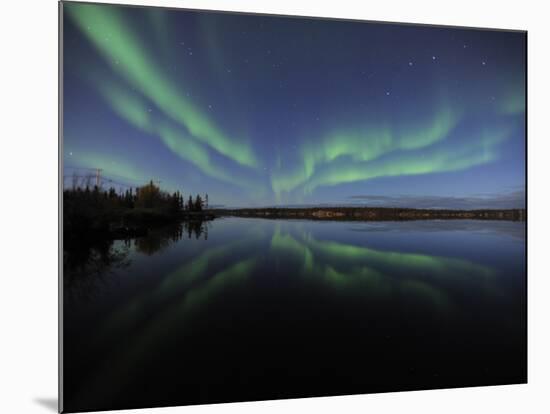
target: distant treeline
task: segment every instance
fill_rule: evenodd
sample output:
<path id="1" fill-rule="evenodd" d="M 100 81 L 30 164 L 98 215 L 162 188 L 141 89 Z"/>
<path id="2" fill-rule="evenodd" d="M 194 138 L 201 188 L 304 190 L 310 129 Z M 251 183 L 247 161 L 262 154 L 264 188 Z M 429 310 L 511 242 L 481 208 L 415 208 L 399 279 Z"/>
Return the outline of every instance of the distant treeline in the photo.
<path id="1" fill-rule="evenodd" d="M 204 210 L 208 208 L 208 195 L 195 197 L 189 196 L 187 202 L 179 191 L 171 193 L 162 190 L 151 181 L 144 186 L 117 192 L 114 188 L 104 189 L 97 186 L 76 187 L 63 190 L 63 223 L 64 235 L 68 237 L 78 237 L 93 236 L 102 237 L 108 234 L 119 235 L 125 232 L 129 235 L 145 232 L 144 226 L 154 222 L 164 222 L 187 217 L 202 217 L 206 214 Z"/>
<path id="2" fill-rule="evenodd" d="M 319 207 L 317 208 L 266 208 L 216 209 L 215 214 L 220 215 L 272 218 L 305 218 L 319 220 L 349 220 L 372 221 L 411 220 L 452 219 L 470 219 L 503 220 L 523 221 L 527 218 L 525 209 L 491 209 L 467 210 L 395 208 L 361 207 Z"/>

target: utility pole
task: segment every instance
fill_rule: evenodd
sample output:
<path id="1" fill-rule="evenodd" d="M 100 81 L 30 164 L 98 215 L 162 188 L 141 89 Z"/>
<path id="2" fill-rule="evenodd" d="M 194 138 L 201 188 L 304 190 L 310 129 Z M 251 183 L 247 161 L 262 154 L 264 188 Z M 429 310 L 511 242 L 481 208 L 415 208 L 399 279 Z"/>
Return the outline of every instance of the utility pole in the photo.
<path id="1" fill-rule="evenodd" d="M 96 168 L 96 185 L 99 189 L 100 183 L 101 173 L 102 169 Z"/>

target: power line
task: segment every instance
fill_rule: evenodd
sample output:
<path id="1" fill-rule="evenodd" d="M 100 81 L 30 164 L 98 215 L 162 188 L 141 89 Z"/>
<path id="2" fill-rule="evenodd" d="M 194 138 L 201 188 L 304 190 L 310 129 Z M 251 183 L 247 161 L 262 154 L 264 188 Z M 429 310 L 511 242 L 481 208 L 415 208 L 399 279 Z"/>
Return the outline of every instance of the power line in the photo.
<path id="1" fill-rule="evenodd" d="M 130 188 L 143 186 L 148 184 L 147 183 L 135 184 L 131 184 L 116 180 L 105 177 L 101 177 L 99 181 L 96 180 L 96 186 L 100 187 L 104 184 L 113 184 L 122 186 Z M 81 180 L 84 179 L 91 181 L 94 177 L 91 175 L 63 175 L 64 181 L 68 178 L 79 179 Z"/>
<path id="2" fill-rule="evenodd" d="M 81 167 L 65 166 L 64 165 L 64 169 L 68 169 L 83 170 L 96 170 L 96 168 Z"/>
<path id="3" fill-rule="evenodd" d="M 142 183 L 142 180 L 141 180 L 120 175 L 111 173 L 107 173 L 109 174 L 103 174 L 109 177 L 114 177 L 122 180 L 128 182 L 133 182 Z M 64 166 L 64 169 L 77 170 L 93 171 L 97 174 L 98 169 L 101 173 L 105 171 L 102 169 L 87 167 L 82 167 Z"/>
<path id="4" fill-rule="evenodd" d="M 111 183 L 123 186 L 128 188 L 145 186 L 151 182 L 155 182 L 159 188 L 162 182 L 160 179 L 152 179 L 145 182 L 141 180 L 127 177 L 115 174 L 105 174 L 103 169 L 88 167 L 64 166 L 64 169 L 76 171 L 75 173 L 68 175 L 64 175 L 64 183 L 66 178 L 81 179 L 85 179 L 90 181 L 95 178 L 96 186 L 100 187 L 105 182 Z M 86 171 L 90 172 L 86 175 L 82 175 L 80 174 Z"/>

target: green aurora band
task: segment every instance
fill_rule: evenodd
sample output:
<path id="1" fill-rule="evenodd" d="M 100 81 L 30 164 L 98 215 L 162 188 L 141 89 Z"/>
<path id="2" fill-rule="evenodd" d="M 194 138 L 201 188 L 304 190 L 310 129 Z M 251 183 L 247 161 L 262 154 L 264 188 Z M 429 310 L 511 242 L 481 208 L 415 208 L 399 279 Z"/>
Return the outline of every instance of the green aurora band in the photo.
<path id="1" fill-rule="evenodd" d="M 423 147 L 404 149 L 399 148 L 383 151 L 378 155 L 374 155 L 369 159 L 361 154 L 347 154 L 318 165 L 307 161 L 308 157 L 304 156 L 305 169 L 286 175 L 272 176 L 272 187 L 274 192 L 278 197 L 283 191 L 290 192 L 298 188 L 302 188 L 305 194 L 310 194 L 317 188 L 321 186 L 329 186 L 383 177 L 406 176 L 464 170 L 475 166 L 489 163 L 498 159 L 498 145 L 510 136 L 512 129 L 504 128 L 483 129 L 477 133 L 478 140 L 462 141 L 452 149 L 429 145 L 420 153 L 415 150 Z"/>
<path id="2" fill-rule="evenodd" d="M 416 175 L 463 170 L 471 167 L 488 163 L 498 159 L 497 145 L 508 137 L 511 131 L 506 128 L 481 131 L 478 138 L 469 142 L 461 142 L 454 149 L 431 147 L 429 151 L 425 150 L 420 154 L 413 151 L 400 152 L 394 157 L 377 163 L 359 162 L 333 163 L 318 173 L 304 185 L 305 192 L 310 193 L 318 187 L 323 185 L 327 186 L 358 181 L 363 181 L 375 178 L 408 175 Z"/>
<path id="3" fill-rule="evenodd" d="M 458 122 L 458 115 L 446 108 L 440 111 L 436 116 L 425 125 L 410 128 L 404 133 L 395 132 L 388 126 L 370 127 L 354 130 L 347 130 L 337 131 L 327 136 L 319 142 L 311 142 L 303 147 L 301 153 L 303 161 L 301 167 L 291 173 L 274 175 L 271 180 L 272 188 L 275 194 L 279 195 L 283 192 L 288 192 L 308 182 L 315 174 L 319 165 L 330 163 L 342 157 L 347 157 L 354 161 L 369 162 L 394 151 L 405 150 L 413 150 L 427 147 L 446 138 Z"/>
<path id="4" fill-rule="evenodd" d="M 513 128 L 495 128 L 489 125 L 483 130 L 473 131 L 468 137 L 454 134 L 477 109 L 469 106 L 467 111 L 449 105 L 449 99 L 440 99 L 432 114 L 420 123 L 392 123 L 381 120 L 373 121 L 371 117 L 344 127 L 334 119 L 328 133 L 309 134 L 309 139 L 301 140 L 298 136 L 295 142 L 303 142 L 296 154 L 282 155 L 279 147 L 271 169 L 260 164 L 251 146 L 230 137 L 218 128 L 205 113 L 178 90 L 147 51 L 135 31 L 114 8 L 91 4 L 66 4 L 66 10 L 79 29 L 91 42 L 123 82 L 89 74 L 90 80 L 114 112 L 134 128 L 156 137 L 177 157 L 196 167 L 203 174 L 220 182 L 232 184 L 259 198 L 270 196 L 277 203 L 303 199 L 322 187 L 369 180 L 382 177 L 412 176 L 464 170 L 496 161 L 499 157 L 498 145 L 511 135 Z M 505 118 L 525 113 L 524 86 L 512 87 L 499 106 L 498 115 Z M 221 67 L 222 51 L 216 42 L 216 28 L 209 24 L 201 28 L 213 67 Z M 169 34 L 163 13 L 150 16 L 161 50 Z M 234 161 L 235 168 L 224 167 L 213 158 L 214 153 Z M 138 180 L 147 180 L 143 173 L 129 166 L 127 171 Z M 160 110 L 152 114 L 149 107 L 152 102 Z M 109 167 L 95 159 L 89 165 Z M 130 175 L 118 168 L 118 175 Z"/>
<path id="5" fill-rule="evenodd" d="M 214 125 L 212 121 L 185 97 L 178 93 L 176 87 L 167 81 L 167 77 L 160 71 L 152 58 L 146 54 L 137 37 L 124 21 L 117 13 L 115 9 L 99 5 L 87 4 L 83 5 L 69 4 L 65 7 L 75 23 L 101 53 L 115 72 L 157 106 L 168 117 L 184 126 L 194 138 L 206 144 L 215 150 L 242 165 L 252 167 L 257 167 L 257 161 L 250 147 L 228 137 Z"/>
<path id="6" fill-rule="evenodd" d="M 366 128 L 361 130 L 337 132 L 322 140 L 320 145 L 307 145 L 301 150 L 302 166 L 289 173 L 276 173 L 271 178 L 272 189 L 276 196 L 302 188 L 305 194 L 309 194 L 320 186 L 362 181 L 380 177 L 426 174 L 462 170 L 496 160 L 498 156 L 496 146 L 510 135 L 511 128 L 488 128 L 477 133 L 477 139 L 461 140 L 454 149 L 442 148 L 436 145 L 446 140 L 459 122 L 459 115 L 448 109 L 444 109 L 422 127 L 418 126 L 402 129 L 407 132 L 397 132 L 388 127 Z M 422 154 L 417 153 L 422 148 Z"/>
<path id="7" fill-rule="evenodd" d="M 201 172 L 215 179 L 247 189 L 251 191 L 261 192 L 264 190 L 255 181 L 239 175 L 234 172 L 230 173 L 224 169 L 218 164 L 213 162 L 207 149 L 202 145 L 167 123 L 152 117 L 145 102 L 138 96 L 119 86 L 114 82 L 95 79 L 95 83 L 99 92 L 116 114 L 135 128 L 157 137 L 176 155 L 197 167 Z"/>

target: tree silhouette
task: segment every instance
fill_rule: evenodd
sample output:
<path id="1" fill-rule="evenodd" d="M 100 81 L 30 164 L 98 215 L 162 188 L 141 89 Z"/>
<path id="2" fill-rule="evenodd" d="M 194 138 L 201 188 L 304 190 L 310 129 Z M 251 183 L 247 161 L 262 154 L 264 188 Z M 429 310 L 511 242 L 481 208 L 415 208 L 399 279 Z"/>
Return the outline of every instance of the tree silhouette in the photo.
<path id="1" fill-rule="evenodd" d="M 201 195 L 197 195 L 195 201 L 194 205 L 195 209 L 195 211 L 202 211 L 203 207 L 203 202 L 201 197 L 199 196 Z"/>
<path id="2" fill-rule="evenodd" d="M 139 207 L 147 208 L 160 207 L 160 200 L 163 198 L 159 187 L 154 185 L 152 179 L 149 184 L 140 188 L 139 194 L 136 201 L 136 205 Z"/>
<path id="3" fill-rule="evenodd" d="M 89 185 L 83 186 L 75 183 L 76 187 L 63 190 L 63 211 L 64 235 L 75 237 L 97 237 L 97 235 L 113 233 L 114 229 L 132 229 L 137 224 L 150 221 L 180 218 L 180 214 L 185 210 L 194 213 L 199 213 L 186 219 L 200 219 L 200 212 L 208 206 L 208 194 L 204 194 L 204 199 L 199 195 L 188 195 L 188 201 L 184 203 L 184 196 L 178 191 L 170 193 L 162 190 L 151 181 L 143 186 L 125 190 L 111 186 L 107 189 L 96 185 Z"/>

